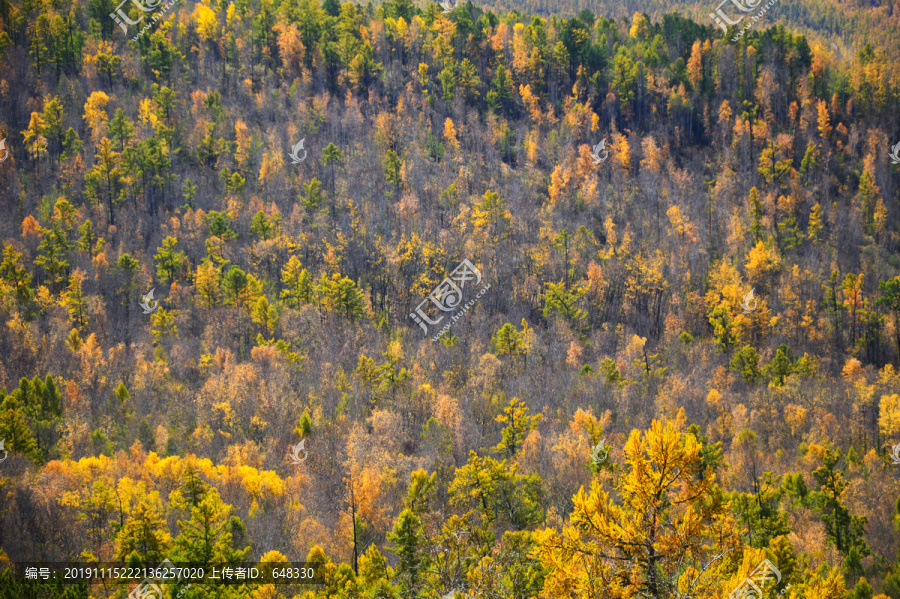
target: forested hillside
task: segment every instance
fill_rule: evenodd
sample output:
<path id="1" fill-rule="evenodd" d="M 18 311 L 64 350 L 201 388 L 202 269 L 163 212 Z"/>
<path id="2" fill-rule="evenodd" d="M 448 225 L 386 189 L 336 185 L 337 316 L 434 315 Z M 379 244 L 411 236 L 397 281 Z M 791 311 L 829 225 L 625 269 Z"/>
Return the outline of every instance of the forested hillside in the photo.
<path id="1" fill-rule="evenodd" d="M 894 60 L 900 59 L 900 11 L 896 2 L 840 2 L 832 0 L 776 0 L 765 16 L 765 26 L 781 24 L 831 48 L 841 60 L 846 60 L 869 44 L 883 49 Z M 720 5 L 719 0 L 712 2 L 704 0 L 574 0 L 525 0 L 519 3 L 508 0 L 493 0 L 478 5 L 503 12 L 517 10 L 525 14 L 538 14 L 545 17 L 556 14 L 572 16 L 583 10 L 615 20 L 630 19 L 635 12 L 646 14 L 655 22 L 674 12 L 690 17 L 705 25 L 713 23 L 709 15 Z M 732 1 L 724 3 L 727 10 L 740 15 Z"/>
<path id="2" fill-rule="evenodd" d="M 113 0 L 0 2 L 0 441 L 0 597 L 125 597 L 132 586 L 100 584 L 37 589 L 13 574 L 15 562 L 115 561 L 156 567 L 163 559 L 218 565 L 252 560 L 321 562 L 322 587 L 182 585 L 165 589 L 165 598 L 279 597 L 720 598 L 738 588 L 765 558 L 780 571 L 761 591 L 770 599 L 900 599 L 900 83 L 895 46 L 854 46 L 844 55 L 763 19 L 734 44 L 717 27 L 671 13 L 622 18 L 559 5 L 558 15 L 494 12 L 469 2 L 449 11 L 404 0 L 362 5 L 324 0 L 236 0 L 116 5 Z M 897 39 L 896 14 L 879 21 L 881 39 Z"/>
<path id="3" fill-rule="evenodd" d="M 781 24 L 806 35 L 811 42 L 818 42 L 830 48 L 841 61 L 848 60 L 868 44 L 882 49 L 895 61 L 900 59 L 900 11 L 896 2 L 868 2 L 821 0 L 776 0 L 765 14 L 765 27 Z M 655 22 L 663 20 L 666 15 L 677 12 L 707 26 L 713 23 L 709 15 L 721 5 L 719 0 L 712 2 L 705 0 L 523 0 L 518 2 L 510 0 L 493 0 L 486 2 L 478 2 L 478 6 L 501 12 L 516 10 L 525 15 L 536 14 L 546 18 L 552 15 L 587 16 L 582 11 L 605 16 L 615 21 L 630 20 L 635 11 L 645 14 Z M 725 1 L 725 9 L 737 15 L 742 14 L 734 7 L 739 0 Z M 753 2 L 742 2 L 745 6 Z"/>

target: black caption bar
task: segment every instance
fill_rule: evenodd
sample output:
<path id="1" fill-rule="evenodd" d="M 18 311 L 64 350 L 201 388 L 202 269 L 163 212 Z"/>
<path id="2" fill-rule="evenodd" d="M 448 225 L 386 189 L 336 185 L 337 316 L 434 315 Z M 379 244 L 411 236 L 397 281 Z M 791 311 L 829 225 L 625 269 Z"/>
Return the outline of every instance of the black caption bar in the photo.
<path id="1" fill-rule="evenodd" d="M 176 584 L 183 586 L 197 584 L 313 584 L 321 585 L 325 583 L 320 571 L 321 562 L 244 562 L 232 564 L 206 564 L 181 562 L 175 563 L 167 561 L 155 567 L 148 566 L 136 567 L 123 562 L 17 562 L 13 564 L 16 577 L 38 582 L 51 580 L 72 583 L 86 582 L 91 583 L 105 582 L 110 583 L 135 584 L 146 589 L 145 595 L 163 585 Z"/>

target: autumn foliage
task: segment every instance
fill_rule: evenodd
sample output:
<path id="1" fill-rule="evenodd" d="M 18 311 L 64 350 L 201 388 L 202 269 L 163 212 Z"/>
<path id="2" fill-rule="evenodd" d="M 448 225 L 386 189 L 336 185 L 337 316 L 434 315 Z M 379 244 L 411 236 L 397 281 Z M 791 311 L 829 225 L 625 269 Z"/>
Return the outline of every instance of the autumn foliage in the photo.
<path id="1" fill-rule="evenodd" d="M 16 561 L 115 561 L 154 566 L 164 559 L 226 565 L 251 560 L 320 562 L 324 586 L 168 587 L 165 597 L 502 598 L 722 598 L 766 559 L 780 568 L 781 580 L 763 590 L 767 597 L 900 599 L 900 473 L 891 454 L 900 441 L 900 171 L 888 156 L 900 139 L 896 11 L 885 5 L 802 3 L 773 13 L 733 44 L 692 6 L 648 1 L 640 14 L 620 3 L 545 3 L 440 5 L 399 0 L 362 4 L 332 0 L 213 0 L 176 4 L 133 41 L 112 18 L 108 0 L 0 1 L 0 136 L 8 154 L 0 163 L 0 441 L 0 596 L 122 597 L 131 589 L 98 585 L 34 589 L 12 574 Z M 469 306 L 456 320 L 428 299 L 466 258 L 488 292 L 434 295 Z M 438 324 L 423 328 L 409 316 L 424 304 Z M 144 13 L 134 1 L 122 9 L 136 22 Z"/>

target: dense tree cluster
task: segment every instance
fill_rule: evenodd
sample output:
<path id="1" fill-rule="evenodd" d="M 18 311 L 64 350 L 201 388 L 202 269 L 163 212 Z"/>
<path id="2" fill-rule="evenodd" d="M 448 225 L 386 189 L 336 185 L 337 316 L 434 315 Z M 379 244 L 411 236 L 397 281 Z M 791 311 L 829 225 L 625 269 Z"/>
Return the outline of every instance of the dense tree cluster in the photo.
<path id="1" fill-rule="evenodd" d="M 12 576 L 8 561 L 115 560 L 153 567 L 164 559 L 226 565 L 246 560 L 322 562 L 324 587 L 173 587 L 171 597 L 616 597 L 726 597 L 764 558 L 777 565 L 782 579 L 765 591 L 797 598 L 900 599 L 900 472 L 888 453 L 900 440 L 900 172 L 888 155 L 900 138 L 900 75 L 894 49 L 865 43 L 875 7 L 854 12 L 856 54 L 843 57 L 819 41 L 830 36 L 820 23 L 804 22 L 817 36 L 760 24 L 733 44 L 713 25 L 653 9 L 624 20 L 527 4 L 533 15 L 461 3 L 452 11 L 402 0 L 363 5 L 327 0 L 215 0 L 178 4 L 133 41 L 141 25 L 118 27 L 113 0 L 0 1 L 0 134 L 10 154 L 0 165 L 0 438 L 9 457 L 0 466 L 0 596 L 21 597 L 34 590 Z M 465 258 L 491 288 L 434 343 L 409 316 Z M 129 588 L 79 585 L 48 589 L 58 597 L 120 597 Z M 134 2 L 121 5 L 130 22 L 149 19 Z M 609 154 L 591 156 L 602 140 Z"/>

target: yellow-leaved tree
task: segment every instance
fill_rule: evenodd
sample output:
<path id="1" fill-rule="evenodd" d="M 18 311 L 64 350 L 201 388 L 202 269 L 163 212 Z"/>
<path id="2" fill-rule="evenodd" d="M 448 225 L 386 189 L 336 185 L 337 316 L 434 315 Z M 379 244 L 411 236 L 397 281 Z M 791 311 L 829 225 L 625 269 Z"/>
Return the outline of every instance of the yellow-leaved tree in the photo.
<path id="1" fill-rule="evenodd" d="M 216 35 L 217 24 L 215 12 L 205 4 L 199 3 L 195 5 L 193 17 L 197 25 L 197 30 L 202 40 L 207 41 L 213 40 Z"/>
<path id="2" fill-rule="evenodd" d="M 454 152 L 458 152 L 460 145 L 457 136 L 457 131 L 452 120 L 449 117 L 445 120 L 443 136 L 448 145 L 453 148 Z"/>
<path id="3" fill-rule="evenodd" d="M 91 138 L 96 145 L 105 134 L 108 121 L 108 116 L 106 110 L 109 99 L 108 95 L 102 91 L 96 91 L 89 96 L 84 106 L 84 114 L 83 118 L 91 132 Z"/>
<path id="4" fill-rule="evenodd" d="M 635 12 L 632 19 L 632 25 L 630 32 L 631 37 L 640 40 L 646 39 L 651 32 L 651 26 L 649 20 L 645 15 Z"/>
<path id="5" fill-rule="evenodd" d="M 882 395 L 880 402 L 879 425 L 881 433 L 891 440 L 900 432 L 900 395 L 896 394 Z"/>
<path id="6" fill-rule="evenodd" d="M 542 597 L 601 598 L 711 596 L 727 577 L 728 556 L 742 545 L 737 527 L 715 483 L 715 474 L 702 462 L 700 442 L 692 435 L 678 432 L 673 424 L 654 420 L 648 432 L 633 430 L 624 448 L 625 459 L 624 470 L 614 484 L 615 493 L 608 493 L 595 477 L 589 493 L 582 488 L 573 498 L 574 508 L 567 526 L 560 532 L 552 528 L 534 533 L 540 548 L 535 552 L 549 570 Z"/>

